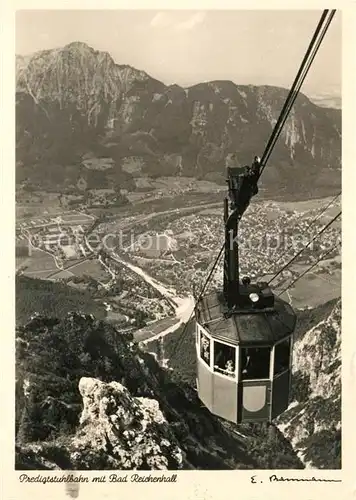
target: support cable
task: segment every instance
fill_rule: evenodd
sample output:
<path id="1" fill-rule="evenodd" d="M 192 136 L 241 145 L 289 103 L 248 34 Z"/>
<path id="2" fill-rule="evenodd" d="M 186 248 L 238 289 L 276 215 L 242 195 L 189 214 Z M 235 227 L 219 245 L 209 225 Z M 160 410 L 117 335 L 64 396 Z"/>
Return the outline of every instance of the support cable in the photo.
<path id="1" fill-rule="evenodd" d="M 302 273 L 295 279 L 284 289 L 277 295 L 280 296 L 288 290 L 298 281 L 306 274 L 312 270 L 316 265 L 335 250 L 338 248 L 338 245 L 333 246 L 330 250 L 326 252 L 314 263 L 306 270 Z"/>
<path id="2" fill-rule="evenodd" d="M 341 216 L 341 210 L 337 215 L 326 224 L 308 243 L 291 259 L 270 279 L 268 283 L 269 284 L 278 276 L 288 267 L 292 264 L 301 253 L 306 249 L 322 234 L 326 231 L 337 218 Z"/>
<path id="3" fill-rule="evenodd" d="M 309 226 L 309 229 L 317 222 L 328 209 L 336 200 L 341 194 L 341 192 L 338 194 L 324 207 L 322 209 L 317 215 L 311 222 Z M 272 272 L 273 269 L 275 269 L 277 263 L 281 261 L 281 260 L 289 251 L 292 247 L 294 245 L 290 245 L 277 259 L 265 274 L 268 275 Z"/>
<path id="4" fill-rule="evenodd" d="M 290 111 L 294 103 L 302 85 L 313 62 L 324 37 L 335 14 L 336 10 L 332 10 L 330 14 L 328 10 L 324 10 L 320 20 L 304 57 L 299 70 L 274 128 L 261 159 L 261 168 L 259 176 L 260 177 L 271 154 L 277 140 L 288 117 Z M 322 27 L 329 13 L 329 15 L 323 30 Z M 321 34 L 318 40 L 318 38 L 320 31 Z"/>
<path id="5" fill-rule="evenodd" d="M 174 346 L 171 354 L 169 359 L 173 359 L 175 355 L 182 343 L 184 339 L 185 334 L 187 330 L 189 322 L 190 322 L 205 291 L 208 284 L 211 279 L 216 268 L 219 262 L 226 244 L 223 244 L 216 259 L 212 268 L 205 282 L 199 295 L 193 310 L 191 313 L 189 318 L 185 324 L 182 332 L 179 336 Z"/>

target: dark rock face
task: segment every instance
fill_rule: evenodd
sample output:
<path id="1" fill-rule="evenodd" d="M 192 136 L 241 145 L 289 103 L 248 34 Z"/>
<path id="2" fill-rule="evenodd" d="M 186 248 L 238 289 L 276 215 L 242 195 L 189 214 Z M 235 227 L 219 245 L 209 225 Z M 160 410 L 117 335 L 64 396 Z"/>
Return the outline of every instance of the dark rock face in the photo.
<path id="1" fill-rule="evenodd" d="M 203 469 L 208 470 L 272 468 L 304 468 L 288 442 L 276 428 L 273 436 L 265 426 L 246 426 L 238 428 L 220 420 L 203 407 L 193 387 L 181 381 L 173 381 L 170 373 L 160 368 L 152 356 L 140 350 L 127 335 L 121 334 L 112 327 L 89 316 L 72 313 L 60 321 L 38 316 L 17 331 L 16 410 L 16 469 L 138 469 Z"/>
<path id="2" fill-rule="evenodd" d="M 236 153 L 239 164 L 250 163 L 255 154 L 262 153 L 287 96 L 287 89 L 264 86 L 240 86 L 228 81 L 219 81 L 204 83 L 185 89 L 175 85 L 167 86 L 146 74 L 129 66 L 115 64 L 109 54 L 96 51 L 82 43 L 76 42 L 59 49 L 38 52 L 29 58 L 17 57 L 17 92 L 16 96 L 18 181 L 27 178 L 41 186 L 57 184 L 61 186 L 71 185 L 85 168 L 82 163 L 84 154 L 90 152 L 97 157 L 111 157 L 114 161 L 112 168 L 103 174 L 110 184 L 123 174 L 122 167 L 131 158 L 139 158 L 142 166 L 141 174 L 152 176 L 169 175 L 185 175 L 222 181 L 226 162 L 230 153 Z M 263 187 L 272 193 L 284 192 L 309 193 L 319 189 L 323 193 L 335 190 L 340 184 L 341 146 L 341 110 L 321 108 L 315 105 L 304 95 L 300 95 L 291 112 L 264 174 Z"/>
<path id="3" fill-rule="evenodd" d="M 321 469 L 335 469 L 341 466 L 341 343 L 340 330 L 341 308 L 340 301 L 334 301 L 317 310 L 304 311 L 294 350 L 293 385 L 292 403 L 287 411 L 276 420 L 277 427 L 258 424 L 235 425 L 215 417 L 201 404 L 193 387 L 178 376 L 178 369 L 173 372 L 162 369 L 152 356 L 139 349 L 129 336 L 120 333 L 111 326 L 86 315 L 71 313 L 61 320 L 37 316 L 26 325 L 17 329 L 16 412 L 16 469 L 138 469 L 294 469 L 306 466 Z M 185 344 L 184 349 L 194 349 L 194 338 L 190 347 Z"/>
<path id="4" fill-rule="evenodd" d="M 289 409 L 278 418 L 278 426 L 308 467 L 314 468 L 331 469 L 341 468 L 341 300 L 327 304 L 328 316 L 319 319 L 316 324 L 297 340 L 294 347 L 293 364 L 293 401 Z"/>

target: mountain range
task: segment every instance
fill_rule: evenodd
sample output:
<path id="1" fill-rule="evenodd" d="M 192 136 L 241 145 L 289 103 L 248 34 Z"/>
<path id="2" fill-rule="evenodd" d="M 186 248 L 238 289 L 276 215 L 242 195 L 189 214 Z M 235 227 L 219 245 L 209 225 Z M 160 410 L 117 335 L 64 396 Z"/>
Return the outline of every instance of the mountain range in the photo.
<path id="1" fill-rule="evenodd" d="M 326 92 L 314 93 L 309 96 L 311 101 L 318 105 L 318 106 L 337 109 L 342 109 L 342 99 L 340 89 L 333 89 L 332 91 Z"/>
<path id="2" fill-rule="evenodd" d="M 128 65 L 116 64 L 108 53 L 97 51 L 82 42 L 74 42 L 62 48 L 41 51 L 29 56 L 16 56 L 16 113 L 17 183 L 41 190 L 75 190 L 79 178 L 84 177 L 90 187 L 135 189 L 134 177 L 189 176 L 221 183 L 224 179 L 225 167 L 233 153 L 236 162 L 241 165 L 250 163 L 256 154 L 261 155 L 288 94 L 287 89 L 269 86 L 237 85 L 230 81 L 211 81 L 184 88 L 177 85 L 166 85 L 145 73 Z M 341 181 L 341 110 L 317 106 L 301 93 L 297 99 L 269 161 L 262 180 L 262 189 L 270 194 L 291 193 L 302 198 L 331 194 L 339 189 Z"/>

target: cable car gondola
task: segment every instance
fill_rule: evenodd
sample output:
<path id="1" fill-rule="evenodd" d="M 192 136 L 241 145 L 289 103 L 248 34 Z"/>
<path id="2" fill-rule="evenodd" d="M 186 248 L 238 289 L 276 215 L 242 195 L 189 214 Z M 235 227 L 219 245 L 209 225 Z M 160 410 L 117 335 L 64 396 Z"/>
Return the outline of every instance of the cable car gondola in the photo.
<path id="1" fill-rule="evenodd" d="M 236 423 L 270 421 L 288 407 L 291 373 L 292 336 L 295 328 L 296 318 L 291 306 L 279 298 L 275 297 L 267 283 L 262 282 L 252 283 L 248 276 L 239 281 L 238 236 L 238 224 L 252 197 L 257 191 L 257 182 L 259 171 L 258 159 L 255 159 L 252 168 L 228 168 L 229 199 L 225 199 L 224 214 L 225 232 L 224 284 L 222 292 L 214 292 L 201 297 L 196 304 L 197 385 L 199 398 L 212 413 Z"/>
<path id="2" fill-rule="evenodd" d="M 307 74 L 334 15 L 335 11 L 324 10 L 296 77 L 261 159 L 256 156 L 251 167 L 228 167 L 227 172 L 228 195 L 224 203 L 225 242 L 206 281 L 194 308 L 196 324 L 197 389 L 200 400 L 213 414 L 235 423 L 250 422 L 270 422 L 288 408 L 290 396 L 293 337 L 296 321 L 296 316 L 291 306 L 273 293 L 268 282 L 252 282 L 247 276 L 240 281 L 239 272 L 238 237 L 238 225 L 253 196 L 257 193 L 259 180 Z M 205 288 L 224 249 L 224 273 L 222 291 L 205 294 Z M 323 232 L 339 216 L 341 211 L 319 234 Z"/>

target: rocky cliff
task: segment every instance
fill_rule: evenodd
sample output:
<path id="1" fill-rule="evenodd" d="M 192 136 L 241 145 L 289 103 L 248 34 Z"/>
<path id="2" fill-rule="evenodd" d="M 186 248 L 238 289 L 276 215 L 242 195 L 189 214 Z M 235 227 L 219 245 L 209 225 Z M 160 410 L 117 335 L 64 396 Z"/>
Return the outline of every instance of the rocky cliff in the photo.
<path id="1" fill-rule="evenodd" d="M 139 349 L 127 335 L 120 334 L 112 327 L 91 317 L 70 313 L 67 318 L 59 320 L 37 317 L 17 330 L 16 409 L 16 469 L 23 469 L 179 469 L 234 469 L 304 467 L 287 440 L 276 428 L 273 434 L 266 426 L 231 426 L 215 417 L 201 404 L 193 387 L 180 380 L 173 380 L 170 373 L 158 366 L 153 357 Z"/>
<path id="2" fill-rule="evenodd" d="M 117 382 L 106 384 L 98 380 L 90 378 L 81 378 L 79 384 L 79 390 L 83 400 L 83 410 L 79 422 L 80 428 L 73 442 L 74 451 L 71 457 L 73 463 L 78 469 L 85 467 L 89 461 L 92 469 L 94 460 L 100 467 L 100 458 L 114 469 L 180 469 L 183 464 L 183 455 L 178 443 L 159 407 L 159 403 L 155 399 L 149 398 L 132 397 L 129 391 L 121 384 Z"/>
<path id="3" fill-rule="evenodd" d="M 297 325 L 294 337 L 292 387 L 291 394 L 291 403 L 288 410 L 275 421 L 276 426 L 293 448 L 306 467 L 311 468 L 325 468 L 334 469 L 341 468 L 341 300 L 330 301 L 314 309 L 297 310 Z M 196 366 L 194 346 L 194 325 L 190 324 L 192 336 L 185 336 L 177 353 L 176 347 L 181 331 L 166 337 L 160 349 L 158 344 L 155 340 L 148 345 L 148 349 L 159 357 L 161 349 L 171 368 L 173 377 L 179 376 L 190 384 L 194 384 L 196 373 Z M 269 453 L 267 446 L 272 446 L 267 436 L 266 441 L 260 443 L 261 459 Z"/>
<path id="4" fill-rule="evenodd" d="M 290 442 L 308 468 L 341 468 L 341 321 L 341 300 L 328 304 L 333 307 L 326 317 L 319 321 L 308 331 L 297 338 L 294 348 L 293 371 L 293 400 L 288 411 L 279 417 L 277 425 Z"/>
<path id="5" fill-rule="evenodd" d="M 213 416 L 199 401 L 193 384 L 184 381 L 178 369 L 171 371 L 161 368 L 152 356 L 140 349 L 127 334 L 121 334 L 111 326 L 90 316 L 71 313 L 59 320 L 38 316 L 17 330 L 16 355 L 16 469 L 250 469 L 278 469 L 311 467 L 320 468 L 341 468 L 341 389 L 340 328 L 341 310 L 340 301 L 333 301 L 316 309 L 300 311 L 294 353 L 292 405 L 271 427 L 256 424 L 236 426 Z M 194 347 L 194 337 L 189 337 L 182 348 L 187 354 L 186 359 L 181 356 L 180 369 L 191 371 L 194 360 L 189 353 Z M 167 345 L 166 356 L 171 352 Z"/>
<path id="6" fill-rule="evenodd" d="M 287 95 L 287 89 L 265 86 L 261 87 L 237 85 L 230 81 L 218 81 L 203 83 L 185 89 L 176 85 L 167 86 L 143 72 L 129 66 L 116 64 L 108 53 L 99 52 L 82 43 L 74 42 L 62 48 L 38 52 L 31 57 L 18 57 L 16 63 L 17 74 L 16 117 L 18 182 L 29 181 L 35 186 L 64 188 L 75 185 L 79 175 L 92 179 L 94 160 L 88 168 L 87 158 L 97 159 L 97 166 L 104 158 L 113 160 L 105 170 L 97 168 L 95 183 L 97 187 L 121 185 L 132 188 L 132 175 L 185 175 L 221 181 L 227 159 L 231 153 L 236 153 L 238 164 L 249 163 L 255 154 L 261 154 L 273 128 Z M 322 195 L 340 186 L 341 144 L 341 110 L 321 108 L 312 103 L 306 96 L 301 94 L 296 101 L 264 175 L 264 188 L 271 192 L 292 192 L 307 195 L 318 189 Z M 135 174 L 128 168 L 135 163 Z"/>

